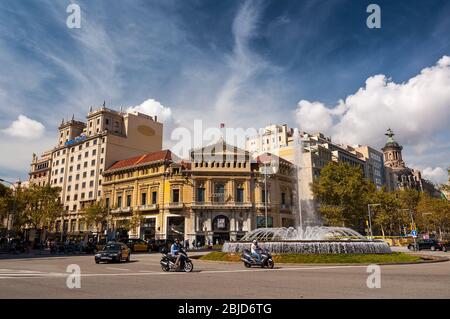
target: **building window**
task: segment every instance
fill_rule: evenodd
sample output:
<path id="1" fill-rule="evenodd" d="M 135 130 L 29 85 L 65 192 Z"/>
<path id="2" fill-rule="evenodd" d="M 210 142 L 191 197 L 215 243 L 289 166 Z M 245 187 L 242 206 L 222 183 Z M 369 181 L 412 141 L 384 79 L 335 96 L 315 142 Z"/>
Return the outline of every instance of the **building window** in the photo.
<path id="1" fill-rule="evenodd" d="M 197 190 L 197 199 L 196 197 L 197 202 L 204 202 L 205 200 L 205 188 L 203 187 L 198 187 Z"/>
<path id="2" fill-rule="evenodd" d="M 92 150 L 92 155 L 95 156 L 96 154 L 96 149 Z"/>
<path id="3" fill-rule="evenodd" d="M 141 196 L 141 205 L 146 205 L 147 194 L 146 193 L 142 193 Z"/>
<path id="4" fill-rule="evenodd" d="M 180 190 L 178 189 L 173 189 L 172 192 L 172 202 L 175 203 L 179 203 L 180 199 Z"/>
<path id="5" fill-rule="evenodd" d="M 286 193 L 282 192 L 281 195 L 281 203 L 284 207 L 286 204 Z"/>
<path id="6" fill-rule="evenodd" d="M 91 190 L 89 193 L 89 198 L 92 198 L 93 197 L 93 193 Z"/>
<path id="7" fill-rule="evenodd" d="M 92 160 L 91 162 L 91 166 L 94 166 L 95 164 L 95 160 Z"/>
<path id="8" fill-rule="evenodd" d="M 157 202 L 157 193 L 158 192 L 154 191 L 152 193 L 152 204 L 156 204 Z"/>
<path id="9" fill-rule="evenodd" d="M 122 207 L 122 196 L 118 196 L 117 199 L 117 207 L 120 207 L 118 208 Z"/>
<path id="10" fill-rule="evenodd" d="M 95 170 L 91 170 L 90 175 L 91 177 L 95 175 Z"/>
<path id="11" fill-rule="evenodd" d="M 126 206 L 129 207 L 131 206 L 131 201 L 132 197 L 129 193 L 126 198 Z"/>
<path id="12" fill-rule="evenodd" d="M 214 184 L 214 192 L 213 197 L 215 202 L 224 202 L 225 200 L 225 185 L 223 182 L 219 182 Z"/>
<path id="13" fill-rule="evenodd" d="M 94 185 L 94 181 L 90 181 L 89 184 L 90 187 L 93 187 Z"/>
<path id="14" fill-rule="evenodd" d="M 244 188 L 242 186 L 238 186 L 238 188 L 236 190 L 236 202 L 240 203 L 244 202 Z"/>
<path id="15" fill-rule="evenodd" d="M 109 208 L 110 204 L 109 206 L 110 202 L 110 198 L 108 197 L 109 198 L 105 198 L 105 204 L 106 208 Z"/>

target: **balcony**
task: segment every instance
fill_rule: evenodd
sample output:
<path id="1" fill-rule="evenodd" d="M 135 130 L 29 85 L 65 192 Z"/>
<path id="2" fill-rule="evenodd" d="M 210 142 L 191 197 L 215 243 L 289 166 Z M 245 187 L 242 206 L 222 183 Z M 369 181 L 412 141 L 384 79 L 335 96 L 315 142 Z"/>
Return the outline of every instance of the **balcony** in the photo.
<path id="1" fill-rule="evenodd" d="M 255 203 L 255 208 L 260 209 L 265 209 L 266 205 L 266 203 L 262 202 L 258 203 Z M 271 203 L 267 203 L 267 209 L 271 209 Z"/>
<path id="2" fill-rule="evenodd" d="M 183 204 L 182 202 L 172 202 L 174 203 L 170 203 L 166 206 L 170 209 L 182 209 L 184 205 Z"/>
<path id="3" fill-rule="evenodd" d="M 250 208 L 253 206 L 251 202 L 193 202 L 192 205 L 193 208 Z"/>
<path id="4" fill-rule="evenodd" d="M 140 205 L 135 207 L 135 209 L 141 211 L 145 211 L 158 210 L 159 206 L 158 204 L 148 204 L 146 205 Z"/>
<path id="5" fill-rule="evenodd" d="M 109 211 L 114 214 L 115 213 L 127 213 L 131 211 L 131 207 L 122 207 L 118 208 L 112 209 Z"/>

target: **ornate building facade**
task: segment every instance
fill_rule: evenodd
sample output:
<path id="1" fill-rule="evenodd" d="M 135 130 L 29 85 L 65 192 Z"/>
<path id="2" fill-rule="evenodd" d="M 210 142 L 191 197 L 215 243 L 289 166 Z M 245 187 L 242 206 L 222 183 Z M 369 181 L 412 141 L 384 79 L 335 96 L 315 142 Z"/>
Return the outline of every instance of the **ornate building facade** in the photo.
<path id="1" fill-rule="evenodd" d="M 385 145 L 382 149 L 384 156 L 385 167 L 387 168 L 386 173 L 392 175 L 386 178 L 392 181 L 394 189 L 414 189 L 422 192 L 426 192 L 432 196 L 436 197 L 440 197 L 440 193 L 436 188 L 433 183 L 423 178 L 421 172 L 418 170 L 407 167 L 403 159 L 402 154 L 403 147 L 398 142 L 394 140 L 394 132 L 389 128 L 386 133 L 387 141 Z"/>
<path id="2" fill-rule="evenodd" d="M 292 210 L 293 198 L 293 164 L 268 153 L 255 159 L 251 158 L 248 152 L 227 144 L 222 139 L 218 143 L 190 151 L 190 162 L 179 161 L 169 150 L 153 153 L 116 162 L 104 173 L 103 194 L 105 203 L 110 209 L 115 230 L 123 227 L 128 228 L 130 235 L 147 239 L 171 239 L 177 237 L 200 243 L 220 243 L 226 240 L 237 240 L 247 232 L 259 227 L 274 227 L 294 225 L 294 218 Z M 273 168 L 269 176 L 260 171 L 262 166 Z M 136 215 L 140 221 L 138 225 L 129 224 Z M 267 219 L 266 214 L 265 185 L 267 185 Z"/>

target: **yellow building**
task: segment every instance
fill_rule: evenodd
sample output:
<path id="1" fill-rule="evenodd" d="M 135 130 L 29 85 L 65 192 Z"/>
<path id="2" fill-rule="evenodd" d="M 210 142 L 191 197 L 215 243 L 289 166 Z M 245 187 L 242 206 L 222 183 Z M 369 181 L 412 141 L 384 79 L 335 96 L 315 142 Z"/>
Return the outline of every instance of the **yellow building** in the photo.
<path id="1" fill-rule="evenodd" d="M 294 224 L 293 204 L 293 164 L 270 154 L 265 154 L 253 160 L 248 153 L 236 147 L 231 146 L 220 140 L 218 143 L 191 151 L 189 162 L 180 161 L 168 150 L 151 153 L 116 162 L 104 172 L 103 193 L 105 202 L 111 209 L 115 230 L 128 225 L 129 235 L 149 239 L 172 239 L 177 237 L 200 243 L 215 243 L 227 240 L 237 240 L 247 232 L 256 228 L 266 226 L 266 210 L 264 185 L 267 184 L 267 227 L 289 226 Z M 263 165 L 276 164 L 270 166 L 270 172 L 266 180 L 260 170 Z"/>

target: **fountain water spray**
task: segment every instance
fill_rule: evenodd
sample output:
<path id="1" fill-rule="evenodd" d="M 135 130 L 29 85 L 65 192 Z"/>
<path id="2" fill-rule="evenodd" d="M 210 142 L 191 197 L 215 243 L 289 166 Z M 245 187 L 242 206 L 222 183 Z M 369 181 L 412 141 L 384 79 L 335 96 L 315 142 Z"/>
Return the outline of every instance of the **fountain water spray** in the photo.
<path id="1" fill-rule="evenodd" d="M 346 253 L 391 253 L 389 245 L 383 241 L 369 240 L 354 230 L 344 227 L 329 227 L 323 226 L 312 201 L 308 199 L 309 185 L 306 186 L 301 183 L 303 176 L 305 166 L 303 160 L 303 153 L 304 147 L 302 137 L 298 129 L 294 129 L 294 147 L 295 181 L 295 193 L 297 205 L 294 209 L 297 213 L 296 223 L 296 227 L 266 228 L 260 228 L 249 232 L 238 242 L 226 242 L 223 246 L 222 251 L 232 253 L 241 252 L 245 249 L 249 248 L 253 240 L 257 240 L 261 242 L 263 247 L 268 249 L 273 253 L 318 253 L 323 254 Z M 303 195 L 305 205 L 302 205 L 302 197 Z M 313 152 L 310 146 L 308 151 Z"/>

